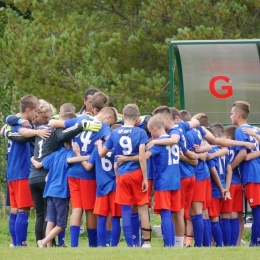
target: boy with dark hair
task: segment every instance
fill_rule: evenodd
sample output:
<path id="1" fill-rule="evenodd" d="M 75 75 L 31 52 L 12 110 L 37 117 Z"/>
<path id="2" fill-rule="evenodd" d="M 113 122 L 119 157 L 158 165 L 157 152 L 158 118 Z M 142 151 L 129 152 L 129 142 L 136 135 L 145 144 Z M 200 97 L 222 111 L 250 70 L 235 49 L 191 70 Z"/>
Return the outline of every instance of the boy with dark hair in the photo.
<path id="1" fill-rule="evenodd" d="M 131 220 L 132 210 L 131 206 L 134 204 L 138 206 L 138 211 L 141 221 L 141 226 L 144 243 L 142 247 L 150 248 L 150 223 L 148 213 L 148 197 L 147 192 L 148 188 L 146 164 L 145 153 L 145 145 L 148 141 L 147 135 L 142 129 L 135 127 L 136 121 L 139 116 L 139 108 L 134 104 L 129 104 L 124 107 L 123 112 L 124 125 L 121 127 L 113 130 L 109 138 L 103 147 L 101 141 L 97 142 L 98 149 L 100 157 L 102 158 L 106 155 L 108 151 L 114 147 L 115 153 L 117 155 L 135 156 L 139 154 L 139 161 L 128 161 L 123 164 L 119 164 L 118 169 L 117 189 L 116 196 L 116 203 L 122 205 L 123 231 L 124 231 L 126 242 L 129 247 L 133 247 L 132 230 Z"/>
<path id="2" fill-rule="evenodd" d="M 93 114 L 92 105 L 92 99 L 93 95 L 97 92 L 99 92 L 99 90 L 95 88 L 90 88 L 86 90 L 84 94 L 84 101 L 83 99 L 84 104 L 82 108 L 80 110 L 78 114 L 82 115 L 85 114 L 87 115 L 88 114 L 92 115 Z"/>
<path id="3" fill-rule="evenodd" d="M 235 149 L 239 152 L 231 165 L 233 169 L 239 165 L 242 181 L 244 188 L 245 195 L 249 204 L 252 209 L 252 213 L 253 219 L 251 241 L 251 246 L 259 246 L 260 244 L 260 192 L 260 176 L 259 172 L 260 166 L 260 158 L 258 157 L 251 160 L 247 162 L 245 159 L 248 153 L 252 153 L 244 147 L 240 146 Z M 243 132 L 243 128 L 247 128 L 251 129 L 255 132 L 257 131 L 254 127 L 247 124 L 247 118 L 250 111 L 250 106 L 248 102 L 242 101 L 237 101 L 233 103 L 230 120 L 231 119 L 232 123 L 238 127 L 235 132 L 235 139 L 241 141 L 248 141 L 254 144 L 255 148 L 251 152 L 255 152 L 259 151 L 259 144 L 258 140 L 254 137 L 247 134 Z"/>

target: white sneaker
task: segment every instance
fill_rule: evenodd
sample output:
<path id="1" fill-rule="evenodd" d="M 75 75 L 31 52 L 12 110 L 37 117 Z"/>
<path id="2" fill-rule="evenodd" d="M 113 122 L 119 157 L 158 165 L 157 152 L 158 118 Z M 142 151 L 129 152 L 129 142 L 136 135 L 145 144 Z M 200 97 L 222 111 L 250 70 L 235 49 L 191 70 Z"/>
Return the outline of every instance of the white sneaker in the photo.
<path id="1" fill-rule="evenodd" d="M 143 243 L 142 248 L 151 248 L 151 245 L 149 244 L 144 244 Z"/>
<path id="2" fill-rule="evenodd" d="M 9 247 L 11 248 L 15 247 L 14 244 L 10 244 Z"/>

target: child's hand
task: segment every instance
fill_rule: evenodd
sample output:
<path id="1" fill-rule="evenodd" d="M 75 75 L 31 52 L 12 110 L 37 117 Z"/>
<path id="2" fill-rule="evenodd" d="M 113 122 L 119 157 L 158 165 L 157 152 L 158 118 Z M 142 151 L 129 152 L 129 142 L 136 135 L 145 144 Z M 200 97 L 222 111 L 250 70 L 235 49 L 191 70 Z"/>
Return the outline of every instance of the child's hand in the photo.
<path id="1" fill-rule="evenodd" d="M 181 160 L 184 156 L 182 149 L 180 147 L 179 152 L 179 157 Z"/>
<path id="2" fill-rule="evenodd" d="M 247 134 L 251 136 L 257 136 L 257 135 L 252 129 L 246 128 L 242 128 L 242 131 Z"/>
<path id="3" fill-rule="evenodd" d="M 206 161 L 206 154 L 204 153 L 199 153 L 198 156 L 199 154 L 199 159 L 203 161 Z"/>
<path id="4" fill-rule="evenodd" d="M 251 150 L 255 149 L 256 145 L 255 144 L 250 142 L 246 142 L 246 143 L 245 147 L 249 150 Z"/>
<path id="5" fill-rule="evenodd" d="M 201 153 L 201 147 L 202 146 L 195 144 L 193 146 L 195 152 L 197 153 Z"/>
<path id="6" fill-rule="evenodd" d="M 215 153 L 209 153 L 206 155 L 206 159 L 209 160 L 216 158 L 215 157 Z"/>
<path id="7" fill-rule="evenodd" d="M 142 192 L 144 192 L 148 191 L 148 181 L 147 180 L 143 180 L 142 185 Z"/>
<path id="8" fill-rule="evenodd" d="M 76 156 L 80 156 L 81 155 L 80 152 L 80 148 L 77 142 L 73 142 L 73 146 L 72 144 L 73 148 L 73 150 L 76 155 Z"/>
<path id="9" fill-rule="evenodd" d="M 122 155 L 116 155 L 117 161 L 119 165 L 120 165 L 126 162 L 126 156 Z"/>
<path id="10" fill-rule="evenodd" d="M 43 129 L 37 130 L 38 132 L 37 131 L 37 136 L 38 136 L 43 139 L 45 140 L 46 139 L 50 136 L 51 132 L 52 131 L 48 128 Z"/>
<path id="11" fill-rule="evenodd" d="M 152 148 L 154 145 L 153 141 L 150 141 L 146 146 L 146 151 Z"/>
<path id="12" fill-rule="evenodd" d="M 232 199 L 229 191 L 225 191 L 224 195 L 224 199 L 227 200 L 227 199 L 231 200 Z"/>
<path id="13" fill-rule="evenodd" d="M 35 160 L 33 155 L 31 158 L 31 162 L 33 162 L 33 160 Z"/>
<path id="14" fill-rule="evenodd" d="M 32 127 L 28 120 L 22 119 L 20 123 L 23 127 L 27 127 L 32 128 Z"/>

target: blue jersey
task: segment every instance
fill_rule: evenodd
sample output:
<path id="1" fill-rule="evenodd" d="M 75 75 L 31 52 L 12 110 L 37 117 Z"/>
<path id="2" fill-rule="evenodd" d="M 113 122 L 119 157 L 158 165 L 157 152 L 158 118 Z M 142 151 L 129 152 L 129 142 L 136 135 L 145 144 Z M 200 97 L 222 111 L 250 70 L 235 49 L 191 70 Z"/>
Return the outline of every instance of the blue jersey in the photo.
<path id="1" fill-rule="evenodd" d="M 74 152 L 64 147 L 62 147 L 57 151 L 52 153 L 46 157 L 42 160 L 43 167 L 46 169 L 49 169 L 49 172 L 46 178 L 47 178 L 46 186 L 45 187 L 43 197 L 45 198 L 47 197 L 66 198 L 70 197 L 69 192 L 69 190 L 67 178 L 67 174 L 69 166 L 67 162 L 67 159 L 75 156 Z"/>
<path id="2" fill-rule="evenodd" d="M 114 170 L 114 153 L 113 149 L 108 152 L 104 158 L 100 158 L 97 147 L 95 147 L 88 161 L 90 164 L 95 165 L 96 175 L 96 181 L 97 185 L 96 196 L 98 197 L 106 195 L 110 192 L 116 190 L 116 178 Z"/>
<path id="3" fill-rule="evenodd" d="M 147 135 L 145 131 L 137 127 L 125 126 L 123 126 L 114 130 L 113 130 L 110 136 L 105 145 L 109 150 L 113 148 L 114 147 L 115 156 L 116 155 L 120 155 L 131 156 L 138 155 L 139 153 L 139 145 L 148 143 L 148 139 Z M 119 177 L 120 175 L 132 172 L 140 168 L 140 164 L 139 161 L 129 161 L 119 165 L 118 168 L 118 173 Z"/>
<path id="4" fill-rule="evenodd" d="M 104 139 L 110 135 L 111 131 L 109 125 L 102 123 L 102 127 L 99 132 L 85 131 L 84 131 L 75 137 L 73 138 L 73 142 L 77 142 L 80 148 L 81 154 L 82 156 L 89 155 L 91 154 L 95 147 L 95 142 L 100 139 L 104 140 Z M 86 171 L 84 167 L 79 163 L 75 163 L 69 168 L 68 172 L 68 176 L 70 177 L 90 180 L 94 180 L 96 179 L 95 175 L 95 171 L 94 167 L 91 171 Z M 80 124 L 85 120 L 92 120 L 94 119 L 84 115 L 77 118 L 75 118 L 65 121 L 65 127 L 67 128 L 72 126 L 76 124 Z"/>
<path id="5" fill-rule="evenodd" d="M 147 163 L 147 179 L 149 180 L 153 180 L 154 170 L 154 166 L 152 161 L 151 158 L 148 158 Z"/>
<path id="6" fill-rule="evenodd" d="M 207 161 L 209 169 L 213 167 L 215 167 L 216 170 L 218 174 L 223 188 L 227 187 L 226 186 L 226 176 L 228 164 L 230 164 L 228 155 L 224 155 L 224 156 L 214 158 L 208 161 Z M 212 197 L 215 198 L 221 198 L 222 196 L 221 192 L 214 182 L 213 178 L 211 178 L 212 184 Z M 212 150 L 208 152 L 210 153 L 214 153 L 220 150 L 222 148 L 219 146 L 212 146 Z"/>
<path id="7" fill-rule="evenodd" d="M 241 178 L 239 167 L 238 166 L 236 167 L 232 170 L 232 177 L 231 184 L 240 184 L 242 183 Z M 229 160 L 231 164 L 233 162 L 238 153 L 238 152 L 234 146 L 229 146 L 228 149 Z"/>
<path id="8" fill-rule="evenodd" d="M 260 173 L 259 175 L 260 169 L 260 158 L 258 157 L 254 159 L 249 161 L 242 161 L 239 165 L 239 167 L 242 179 L 242 184 L 244 185 L 248 183 L 248 182 L 253 183 L 260 183 Z M 246 134 L 242 131 L 242 128 L 249 128 L 256 132 L 257 134 L 257 129 L 252 126 L 248 125 L 243 125 L 239 127 L 238 127 L 235 132 L 235 139 L 239 141 L 250 142 L 254 144 L 255 144 L 255 148 L 251 151 L 247 150 L 246 147 L 242 146 L 238 146 L 236 147 L 236 151 L 245 150 L 248 152 L 246 153 L 259 151 L 259 143 L 256 138 Z"/>
<path id="9" fill-rule="evenodd" d="M 30 173 L 31 161 L 30 162 L 31 154 L 30 144 L 29 142 L 25 143 L 20 143 L 13 141 L 9 141 L 8 144 L 8 161 L 6 173 L 7 173 L 7 178 L 8 182 L 16 180 L 27 179 L 28 179 Z M 12 132 L 18 132 L 20 128 L 24 128 L 23 127 L 18 125 L 12 127 Z"/>
<path id="10" fill-rule="evenodd" d="M 200 181 L 209 178 L 210 174 L 206 161 L 198 160 L 198 164 L 196 165 L 195 170 L 196 181 Z M 193 145 L 195 144 L 201 146 L 203 145 L 203 136 L 207 135 L 206 134 L 206 133 L 200 125 L 199 127 L 191 129 L 194 138 L 193 141 Z M 190 144 L 191 146 L 192 144 L 192 143 Z"/>
<path id="11" fill-rule="evenodd" d="M 156 145 L 149 150 L 152 154 L 152 159 L 154 167 L 154 174 L 153 178 L 154 188 L 155 191 L 161 191 L 180 190 L 180 181 L 179 158 L 179 147 L 176 143 L 175 145 L 166 145 L 168 146 Z M 155 140 L 159 140 L 169 138 L 169 135 L 163 135 Z"/>

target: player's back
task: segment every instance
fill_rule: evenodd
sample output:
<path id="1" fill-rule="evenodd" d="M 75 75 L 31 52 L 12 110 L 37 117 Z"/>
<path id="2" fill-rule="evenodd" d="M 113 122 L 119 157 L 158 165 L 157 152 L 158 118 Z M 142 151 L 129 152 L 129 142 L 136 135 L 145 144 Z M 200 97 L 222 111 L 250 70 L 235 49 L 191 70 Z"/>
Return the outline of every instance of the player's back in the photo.
<path id="1" fill-rule="evenodd" d="M 139 153 L 139 148 L 141 144 L 146 144 L 148 141 L 147 135 L 145 131 L 137 127 L 125 126 L 123 126 L 114 130 L 113 130 L 105 146 L 111 149 L 114 147 L 115 155 L 120 155 L 131 156 L 138 155 Z M 139 161 L 129 161 L 131 162 L 126 162 L 118 167 L 118 174 L 120 175 L 122 174 L 131 172 L 141 167 Z"/>
<path id="2" fill-rule="evenodd" d="M 242 178 L 242 182 L 244 186 L 247 182 L 257 183 L 260 183 L 260 176 L 259 172 L 260 166 L 260 159 L 258 156 L 257 158 L 247 161 L 242 161 L 239 166 Z M 235 134 L 235 139 L 239 141 L 251 142 L 255 145 L 254 149 L 250 151 L 248 150 L 244 147 L 236 147 L 236 151 L 245 150 L 247 151 L 247 153 L 260 151 L 259 150 L 259 144 L 258 140 L 254 137 L 247 134 L 243 132 L 242 128 L 248 128 L 252 130 L 256 133 L 259 134 L 256 128 L 250 125 L 245 124 L 241 126 L 236 129 Z"/>
<path id="3" fill-rule="evenodd" d="M 232 177 L 231 184 L 240 184 L 242 183 L 240 171 L 238 166 L 236 167 L 232 170 Z M 228 149 L 229 160 L 231 164 L 233 162 L 235 158 L 238 153 L 238 152 L 234 146 L 229 146 Z"/>
<path id="4" fill-rule="evenodd" d="M 31 157 L 30 144 L 29 142 L 25 143 L 19 143 L 14 141 L 10 141 L 12 142 L 9 142 L 9 146 L 8 151 L 9 151 L 8 156 L 7 173 L 7 177 L 8 181 L 18 180 L 23 179 L 27 179 L 29 175 L 30 171 L 31 162 L 30 159 Z M 20 126 L 13 126 L 12 128 L 12 132 L 18 132 L 20 128 L 23 128 Z"/>
<path id="5" fill-rule="evenodd" d="M 180 187 L 180 180 L 179 157 L 179 147 L 176 143 L 175 145 L 170 145 L 164 146 L 160 145 L 156 145 L 149 150 L 152 154 L 152 158 L 151 156 L 154 171 L 153 172 L 154 189 L 157 191 L 160 190 L 178 190 Z M 156 140 L 164 139 L 170 137 L 167 135 L 157 138 Z"/>

